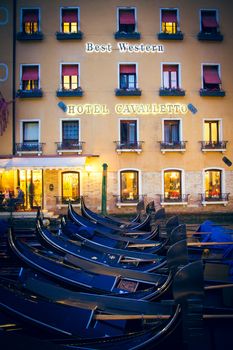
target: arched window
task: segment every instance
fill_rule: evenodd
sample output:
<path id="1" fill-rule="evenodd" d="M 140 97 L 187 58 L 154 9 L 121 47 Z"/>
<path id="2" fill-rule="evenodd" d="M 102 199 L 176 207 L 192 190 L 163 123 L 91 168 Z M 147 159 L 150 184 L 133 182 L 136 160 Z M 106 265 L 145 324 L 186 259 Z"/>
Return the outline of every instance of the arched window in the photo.
<path id="1" fill-rule="evenodd" d="M 81 173 L 72 171 L 70 172 L 63 172 L 62 175 L 62 203 L 65 204 L 70 200 L 74 203 L 79 203 L 80 197 L 80 174 Z"/>
<path id="2" fill-rule="evenodd" d="M 139 197 L 139 180 L 138 171 L 132 170 L 125 170 L 120 172 L 120 190 L 121 202 L 129 202 L 138 201 Z"/>
<path id="3" fill-rule="evenodd" d="M 182 197 L 182 182 L 181 184 L 182 175 L 180 170 L 171 170 L 173 169 L 164 171 L 164 197 L 165 201 L 168 200 L 180 200 Z"/>
<path id="4" fill-rule="evenodd" d="M 222 171 L 217 169 L 208 169 L 210 170 L 205 170 L 205 182 L 204 180 L 205 188 L 205 195 L 206 199 L 217 198 L 217 199 L 221 197 L 221 195 L 222 189 L 221 191 L 222 183 Z"/>

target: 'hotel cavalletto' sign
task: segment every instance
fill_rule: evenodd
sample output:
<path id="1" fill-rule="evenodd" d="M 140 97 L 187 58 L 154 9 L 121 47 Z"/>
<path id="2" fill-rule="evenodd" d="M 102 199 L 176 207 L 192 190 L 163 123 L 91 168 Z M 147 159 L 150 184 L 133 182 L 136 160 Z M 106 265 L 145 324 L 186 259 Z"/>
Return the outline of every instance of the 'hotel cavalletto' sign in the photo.
<path id="1" fill-rule="evenodd" d="M 114 107 L 114 112 L 119 115 L 149 115 L 172 114 L 185 114 L 188 112 L 188 108 L 186 104 L 169 104 L 171 103 L 163 104 L 158 104 L 154 103 L 152 104 L 116 104 Z M 66 106 L 66 113 L 73 116 L 78 115 L 108 115 L 112 113 L 106 104 L 70 104 Z"/>

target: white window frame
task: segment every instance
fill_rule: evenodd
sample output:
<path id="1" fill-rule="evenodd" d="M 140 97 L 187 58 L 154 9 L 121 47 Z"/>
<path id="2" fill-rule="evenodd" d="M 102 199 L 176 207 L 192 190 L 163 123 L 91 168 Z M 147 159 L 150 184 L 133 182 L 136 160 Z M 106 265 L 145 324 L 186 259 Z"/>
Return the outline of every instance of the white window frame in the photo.
<path id="1" fill-rule="evenodd" d="M 223 132 L 222 128 L 223 120 L 222 118 L 203 118 L 203 123 L 202 121 L 203 126 L 203 130 L 202 131 L 203 135 L 203 139 L 204 141 L 205 134 L 205 130 L 204 125 L 205 127 L 205 122 L 212 121 L 217 121 L 218 123 L 218 127 L 219 125 L 218 129 L 219 133 L 218 138 L 219 136 L 219 141 L 222 141 L 223 139 Z"/>
<path id="2" fill-rule="evenodd" d="M 138 89 L 138 64 L 137 62 L 118 62 L 118 89 L 120 89 L 120 66 L 123 65 L 135 65 L 136 67 L 136 88 Z"/>
<path id="3" fill-rule="evenodd" d="M 58 142 L 62 142 L 62 136 L 63 138 L 62 129 L 62 123 L 65 121 L 78 121 L 79 125 L 79 136 L 78 134 L 79 140 L 78 139 L 79 143 L 81 139 L 81 125 L 80 118 L 61 118 L 60 121 L 59 131 L 60 137 L 60 141 Z M 61 150 L 63 151 L 58 151 L 58 154 L 61 155 L 63 153 L 67 153 L 74 152 L 74 150 Z M 75 150 L 75 153 L 81 154 L 82 152 L 82 150 L 78 150 L 77 153 Z"/>
<path id="4" fill-rule="evenodd" d="M 41 143 L 41 120 L 39 119 L 21 119 L 20 122 L 20 143 L 23 143 L 23 125 L 24 123 L 33 122 L 37 122 L 38 124 L 38 143 Z"/>
<path id="5" fill-rule="evenodd" d="M 199 9 L 199 28 L 201 32 L 202 28 L 202 12 L 205 11 L 215 11 L 216 15 L 216 19 L 218 24 L 219 24 L 219 13 L 218 9 L 212 8 L 214 9 L 210 8 L 201 8 L 203 9 Z"/>
<path id="6" fill-rule="evenodd" d="M 177 84 L 180 89 L 182 88 L 182 82 L 181 67 L 181 63 L 177 62 L 161 62 L 160 65 L 161 69 L 160 67 L 161 75 L 161 87 L 164 88 L 164 83 L 163 79 L 164 75 L 163 68 L 164 65 L 178 66 L 178 79 Z"/>
<path id="7" fill-rule="evenodd" d="M 39 7 L 24 7 L 20 9 L 20 30 L 22 33 L 23 29 L 23 10 L 38 10 L 38 21 L 39 19 L 38 31 L 41 31 L 41 8 Z"/>
<path id="8" fill-rule="evenodd" d="M 205 194 L 205 172 L 208 171 L 213 171 L 218 170 L 216 171 L 221 171 L 221 193 L 226 193 L 225 173 L 225 169 L 217 166 L 211 166 L 213 167 L 208 167 L 203 169 L 202 172 L 202 193 Z M 220 204 L 226 206 L 228 203 L 228 201 L 223 201 L 225 200 L 219 201 L 207 201 L 203 200 L 202 203 L 203 206 L 215 204 Z"/>
<path id="9" fill-rule="evenodd" d="M 137 122 L 136 133 L 137 141 L 141 140 L 140 139 L 139 134 L 139 118 L 133 118 L 129 116 L 128 118 L 126 117 L 119 118 L 118 123 L 118 140 L 121 141 L 121 121 L 126 120 L 126 121 L 130 120 L 135 121 Z M 121 149 L 117 150 L 117 153 L 128 152 L 134 152 L 141 153 L 142 150 L 140 149 Z"/>
<path id="10" fill-rule="evenodd" d="M 179 137 L 180 135 L 179 140 L 180 142 L 183 141 L 183 120 L 180 118 L 162 118 L 162 139 L 164 143 L 165 141 L 165 133 L 164 135 L 165 129 L 164 127 L 165 121 L 179 121 Z"/>
<path id="11" fill-rule="evenodd" d="M 117 31 L 119 31 L 119 10 L 134 10 L 135 22 L 135 32 L 139 31 L 138 30 L 138 25 L 137 12 L 137 8 L 133 6 L 125 7 L 120 6 L 118 7 L 117 8 L 116 18 L 117 22 Z"/>
<path id="12" fill-rule="evenodd" d="M 60 7 L 60 32 L 62 32 L 62 10 L 77 10 L 78 12 L 78 31 L 80 31 L 80 7 L 78 6 L 70 6 L 72 7 L 67 6 L 64 6 Z"/>
<path id="13" fill-rule="evenodd" d="M 221 80 L 222 82 L 221 75 L 221 64 L 217 63 L 201 63 L 201 86 L 203 90 L 204 86 L 204 66 L 217 66 L 218 68 L 218 73 Z"/>
<path id="14" fill-rule="evenodd" d="M 22 79 L 23 71 L 23 67 L 30 66 L 37 66 L 38 68 L 38 74 L 39 80 L 38 89 L 40 89 L 41 85 L 40 69 L 40 64 L 36 63 L 32 63 L 34 64 L 20 64 L 20 86 L 21 90 L 23 86 L 22 85 Z"/>
<path id="15" fill-rule="evenodd" d="M 80 63 L 78 62 L 64 62 L 60 63 L 60 86 L 59 90 L 62 89 L 62 66 L 65 65 L 77 65 L 78 67 L 78 87 L 82 86 L 81 85 L 80 80 L 81 72 Z"/>
<path id="16" fill-rule="evenodd" d="M 4 77 L 0 77 L 0 82 L 3 82 L 7 80 L 8 78 L 8 71 L 9 73 L 8 69 L 8 65 L 4 63 L 0 63 L 0 67 L 4 67 L 2 68 L 5 69 L 5 76 Z"/>
<path id="17" fill-rule="evenodd" d="M 61 199 L 62 193 L 62 186 L 61 188 L 62 182 L 62 173 L 65 172 L 69 171 L 72 172 L 77 172 L 79 173 L 80 187 L 80 196 L 84 195 L 83 194 L 83 190 L 82 192 L 83 186 L 83 171 L 77 168 L 66 168 L 68 169 L 64 169 L 58 170 L 58 195 Z M 63 204 L 61 203 L 56 205 L 56 207 L 59 209 L 66 207 L 67 207 L 67 204 Z M 80 202 L 79 204 L 72 204 L 73 207 L 79 207 L 81 206 Z"/>
<path id="18" fill-rule="evenodd" d="M 164 8 L 160 8 L 160 32 L 162 32 L 162 11 L 164 10 L 168 10 L 175 11 L 176 9 L 177 19 L 177 31 L 180 31 L 180 19 L 179 8 L 166 8 L 162 7 Z"/>
<path id="19" fill-rule="evenodd" d="M 187 195 L 185 192 L 186 187 L 185 184 L 185 173 L 184 169 L 180 168 L 176 168 L 171 167 L 167 168 L 163 168 L 161 173 L 162 179 L 161 183 L 162 185 L 162 190 L 161 192 L 163 197 L 165 196 L 164 189 L 164 175 L 166 171 L 180 171 L 181 173 L 181 195 Z M 162 207 L 163 206 L 168 205 L 186 205 L 189 203 L 184 201 L 182 202 L 161 202 Z"/>
<path id="20" fill-rule="evenodd" d="M 121 181 L 121 172 L 124 171 L 137 171 L 138 173 L 138 193 L 139 199 L 141 195 L 142 197 L 142 173 L 140 169 L 136 168 L 122 168 L 118 170 L 117 175 L 117 194 L 120 199 L 121 193 L 121 185 L 120 187 Z M 118 201 L 117 200 L 116 206 L 120 208 L 122 206 L 126 206 L 124 207 L 131 206 L 137 206 L 137 202 L 135 203 L 125 203 Z"/>
<path id="21" fill-rule="evenodd" d="M 8 8 L 1 6 L 0 9 L 0 11 L 5 12 L 5 20 L 1 21 L 0 20 L 0 25 L 6 25 L 8 23 L 9 19 L 9 13 Z"/>

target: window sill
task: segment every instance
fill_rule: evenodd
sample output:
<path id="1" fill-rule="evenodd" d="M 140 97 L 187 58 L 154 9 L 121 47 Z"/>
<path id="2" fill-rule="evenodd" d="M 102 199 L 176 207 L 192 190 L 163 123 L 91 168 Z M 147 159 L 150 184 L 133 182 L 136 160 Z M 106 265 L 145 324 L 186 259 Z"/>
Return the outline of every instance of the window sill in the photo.
<path id="1" fill-rule="evenodd" d="M 142 149 L 116 149 L 116 151 L 118 154 L 125 153 L 136 153 L 140 154 L 142 151 Z"/>
<path id="2" fill-rule="evenodd" d="M 180 205 L 187 206 L 188 204 L 188 202 L 184 201 L 186 202 L 177 201 L 173 200 L 175 201 L 170 201 L 170 202 L 168 201 L 159 203 L 163 206 L 167 206 L 170 205 L 174 206 L 175 205 Z"/>
<path id="3" fill-rule="evenodd" d="M 222 205 L 226 206 L 228 203 L 228 201 L 213 200 L 215 199 L 208 201 L 202 201 L 202 205 L 204 206 L 209 205 Z"/>
<path id="4" fill-rule="evenodd" d="M 178 148 L 180 149 L 176 148 L 178 149 L 161 149 L 161 153 L 164 154 L 167 152 L 178 152 L 182 153 L 186 152 L 186 149 L 182 149 Z"/>
<path id="5" fill-rule="evenodd" d="M 29 155 L 33 154 L 37 154 L 37 156 L 41 156 L 42 155 L 42 151 L 18 151 L 16 152 L 18 156 L 27 155 L 28 154 Z"/>
<path id="6" fill-rule="evenodd" d="M 220 33 L 211 33 L 199 32 L 197 36 L 197 39 L 200 41 L 223 41 L 223 35 Z"/>
<path id="7" fill-rule="evenodd" d="M 43 93 L 41 89 L 36 89 L 38 90 L 18 90 L 16 94 L 16 97 L 21 98 L 38 98 L 43 97 Z"/>
<path id="8" fill-rule="evenodd" d="M 211 91 L 213 90 L 208 90 L 200 89 L 199 94 L 200 92 L 200 96 L 207 97 L 224 97 L 225 95 L 225 91 L 221 90 Z"/>
<path id="9" fill-rule="evenodd" d="M 20 41 L 38 41 L 43 40 L 44 37 L 42 32 L 39 32 L 31 34 L 27 34 L 23 32 L 18 32 L 16 36 L 17 40 Z"/>
<path id="10" fill-rule="evenodd" d="M 182 32 L 179 32 L 174 34 L 162 33 L 158 33 L 157 36 L 159 40 L 183 40 L 183 38 L 184 36 Z"/>
<path id="11" fill-rule="evenodd" d="M 159 96 L 185 96 L 185 91 L 180 89 L 162 89 L 162 87 L 159 91 Z"/>
<path id="12" fill-rule="evenodd" d="M 78 33 L 70 33 L 56 32 L 56 39 L 59 40 L 82 40 L 83 36 L 83 33 L 80 31 L 76 32 Z"/>
<path id="13" fill-rule="evenodd" d="M 131 89 L 133 90 L 129 89 L 128 90 L 126 89 L 116 89 L 115 92 L 115 96 L 141 96 L 142 93 L 140 89 Z"/>
<path id="14" fill-rule="evenodd" d="M 56 95 L 58 97 L 82 97 L 84 93 L 82 89 L 77 89 L 79 90 L 57 90 Z"/>
<path id="15" fill-rule="evenodd" d="M 83 150 L 75 149 L 77 150 L 73 149 L 71 150 L 57 150 L 58 155 L 62 155 L 64 153 L 77 153 L 78 155 L 82 154 Z"/>
<path id="16" fill-rule="evenodd" d="M 221 148 L 202 148 L 201 150 L 203 153 L 208 152 L 219 152 L 223 153 L 226 152 L 226 148 L 222 149 L 224 148 L 219 149 Z"/>
<path id="17" fill-rule="evenodd" d="M 131 40 L 129 39 L 134 40 L 140 40 L 141 36 L 142 35 L 138 32 L 126 33 L 128 32 L 121 32 L 119 31 L 114 34 L 115 39 L 126 39 Z"/>
<path id="18" fill-rule="evenodd" d="M 116 205 L 118 208 L 125 207 L 133 206 L 136 207 L 138 203 L 138 201 L 134 201 L 136 202 L 126 202 L 128 203 L 124 202 L 117 202 Z"/>

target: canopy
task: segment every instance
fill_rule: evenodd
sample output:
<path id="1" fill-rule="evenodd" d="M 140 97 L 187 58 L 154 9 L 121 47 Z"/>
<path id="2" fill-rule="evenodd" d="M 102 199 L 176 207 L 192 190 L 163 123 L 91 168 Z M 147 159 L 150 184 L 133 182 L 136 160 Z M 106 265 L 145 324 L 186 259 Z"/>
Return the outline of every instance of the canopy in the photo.
<path id="1" fill-rule="evenodd" d="M 207 84 L 221 84 L 221 80 L 219 76 L 217 68 L 214 65 L 213 67 L 209 66 L 210 67 L 204 67 L 203 72 L 204 78 L 204 82 Z"/>
<path id="2" fill-rule="evenodd" d="M 121 10 L 120 13 L 119 20 L 120 24 L 135 24 L 135 20 L 134 11 L 132 10 Z"/>
<path id="3" fill-rule="evenodd" d="M 0 169 L 10 169 L 14 168 L 19 169 L 25 168 L 30 169 L 52 169 L 75 168 L 83 168 L 85 164 L 86 157 L 42 157 L 39 156 L 35 157 L 16 157 L 5 159 L 0 159 Z"/>

